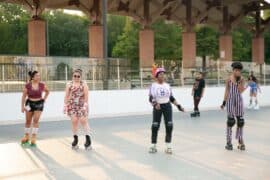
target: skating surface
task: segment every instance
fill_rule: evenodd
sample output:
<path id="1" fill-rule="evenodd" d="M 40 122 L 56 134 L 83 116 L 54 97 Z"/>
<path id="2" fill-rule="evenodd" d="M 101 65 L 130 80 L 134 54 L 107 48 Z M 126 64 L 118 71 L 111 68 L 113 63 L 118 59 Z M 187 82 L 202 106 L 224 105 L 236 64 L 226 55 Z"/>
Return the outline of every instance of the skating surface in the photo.
<path id="1" fill-rule="evenodd" d="M 10 125 L 0 126 L 0 179 L 95 179 L 121 179 L 125 180 L 142 179 L 153 179 L 157 180 L 162 179 L 232 179 L 270 179 L 270 173 L 269 169 L 270 165 L 270 111 L 268 106 L 257 111 L 248 110 L 246 114 L 246 124 L 244 132 L 245 141 L 247 150 L 244 152 L 236 149 L 237 145 L 236 140 L 233 141 L 234 147 L 234 151 L 226 151 L 224 147 L 225 145 L 225 112 L 219 111 L 212 111 L 202 112 L 200 118 L 191 118 L 189 113 L 174 113 L 174 120 L 173 147 L 173 155 L 168 155 L 164 153 L 164 124 L 162 124 L 159 135 L 158 148 L 158 153 L 154 154 L 148 153 L 150 135 L 151 115 L 113 118 L 93 119 L 90 121 L 94 132 L 93 141 L 93 150 L 87 151 L 83 150 L 84 137 L 80 136 L 80 149 L 76 151 L 71 149 L 70 121 L 48 122 L 41 123 L 38 144 L 36 148 L 22 148 L 19 141 L 22 136 L 23 129 L 22 125 Z"/>

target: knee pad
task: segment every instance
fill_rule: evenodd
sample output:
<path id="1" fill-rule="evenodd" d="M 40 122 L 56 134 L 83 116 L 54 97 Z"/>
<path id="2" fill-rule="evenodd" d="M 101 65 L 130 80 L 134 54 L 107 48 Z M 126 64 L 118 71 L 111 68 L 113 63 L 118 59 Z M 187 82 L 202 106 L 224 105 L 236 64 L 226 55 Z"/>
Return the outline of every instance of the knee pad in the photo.
<path id="1" fill-rule="evenodd" d="M 235 119 L 232 117 L 228 117 L 227 122 L 227 126 L 229 127 L 233 127 L 235 123 Z"/>
<path id="2" fill-rule="evenodd" d="M 239 116 L 237 118 L 237 126 L 241 128 L 242 127 L 244 126 L 245 122 L 243 117 Z"/>
<path id="3" fill-rule="evenodd" d="M 173 123 L 174 122 L 170 121 L 166 123 L 166 127 L 168 131 L 169 129 L 171 131 L 173 128 Z"/>
<path id="4" fill-rule="evenodd" d="M 157 122 L 153 122 L 152 125 L 152 130 L 157 131 L 159 130 L 160 124 Z"/>

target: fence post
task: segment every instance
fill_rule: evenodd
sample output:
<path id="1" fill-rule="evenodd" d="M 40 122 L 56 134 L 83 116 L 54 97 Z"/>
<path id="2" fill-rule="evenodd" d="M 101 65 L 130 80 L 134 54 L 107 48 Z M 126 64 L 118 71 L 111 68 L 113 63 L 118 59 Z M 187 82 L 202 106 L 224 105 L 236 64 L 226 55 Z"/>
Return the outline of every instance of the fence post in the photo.
<path id="1" fill-rule="evenodd" d="M 184 82 L 184 73 L 183 60 L 181 62 L 182 66 L 181 67 L 181 74 L 180 72 L 181 78 L 181 85 L 184 86 L 185 85 Z"/>
<path id="2" fill-rule="evenodd" d="M 5 71 L 4 73 L 5 69 L 4 64 L 2 64 L 2 92 L 6 91 L 5 90 L 4 86 L 5 84 Z"/>
<path id="3" fill-rule="evenodd" d="M 263 74 L 264 86 L 266 85 L 266 63 L 264 61 L 263 68 Z"/>
<path id="4" fill-rule="evenodd" d="M 143 88 L 143 70 L 144 69 L 140 68 L 140 80 L 141 88 Z"/>
<path id="5" fill-rule="evenodd" d="M 118 58 L 117 61 L 117 71 L 118 85 L 118 89 L 120 89 L 120 62 Z"/>
<path id="6" fill-rule="evenodd" d="M 220 85 L 220 60 L 217 60 L 217 66 L 218 80 L 218 88 Z"/>
<path id="7" fill-rule="evenodd" d="M 65 80 L 67 83 L 68 79 L 68 68 L 66 64 L 65 69 Z"/>
<path id="8" fill-rule="evenodd" d="M 92 76 L 93 90 L 97 89 L 96 88 L 96 83 L 95 85 L 96 81 L 95 75 L 96 73 L 96 64 L 94 63 L 92 63 Z"/>

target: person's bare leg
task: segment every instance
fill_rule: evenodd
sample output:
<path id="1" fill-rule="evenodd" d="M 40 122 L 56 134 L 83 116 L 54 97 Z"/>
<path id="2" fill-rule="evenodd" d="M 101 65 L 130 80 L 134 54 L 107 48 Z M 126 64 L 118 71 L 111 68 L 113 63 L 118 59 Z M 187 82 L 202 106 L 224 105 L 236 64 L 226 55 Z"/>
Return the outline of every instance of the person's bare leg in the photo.
<path id="1" fill-rule="evenodd" d="M 78 132 L 79 118 L 76 116 L 72 116 L 71 118 L 72 126 L 72 130 L 74 139 L 72 143 L 72 148 L 73 148 L 77 149 L 78 145 L 77 147 L 78 141 Z"/>
<path id="2" fill-rule="evenodd" d="M 31 124 L 33 116 L 33 112 L 30 112 L 26 111 L 25 114 L 25 119 L 26 119 L 24 132 L 24 136 L 21 140 L 21 143 L 25 143 L 29 141 L 30 137 L 31 129 Z"/>
<path id="3" fill-rule="evenodd" d="M 87 150 L 90 146 L 91 148 L 91 142 L 90 129 L 87 116 L 84 116 L 80 118 L 80 122 L 83 128 L 86 140 L 84 145 Z"/>
<path id="4" fill-rule="evenodd" d="M 33 126 L 32 131 L 31 144 L 34 145 L 36 144 L 36 140 L 39 128 L 39 122 L 42 112 L 40 111 L 35 111 L 33 117 Z"/>

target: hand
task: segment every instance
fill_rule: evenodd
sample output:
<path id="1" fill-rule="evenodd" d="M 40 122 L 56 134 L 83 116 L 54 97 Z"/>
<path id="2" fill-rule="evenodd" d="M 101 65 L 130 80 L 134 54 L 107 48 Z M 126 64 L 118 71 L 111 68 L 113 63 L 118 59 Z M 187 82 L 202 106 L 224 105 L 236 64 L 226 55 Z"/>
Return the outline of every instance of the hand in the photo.
<path id="1" fill-rule="evenodd" d="M 220 107 L 222 110 L 225 108 L 226 103 L 225 99 Z"/>
<path id="2" fill-rule="evenodd" d="M 155 107 L 156 110 L 160 110 L 161 108 L 160 109 L 160 104 L 156 104 Z"/>
<path id="3" fill-rule="evenodd" d="M 67 114 L 67 105 L 64 105 L 63 112 L 65 114 Z"/>
<path id="4" fill-rule="evenodd" d="M 178 103 L 177 107 L 179 111 L 185 112 L 184 108 L 179 104 Z"/>
<path id="5" fill-rule="evenodd" d="M 221 110 L 224 110 L 224 106 L 222 105 L 220 106 Z"/>
<path id="6" fill-rule="evenodd" d="M 22 108 L 21 106 L 21 111 L 23 114 L 26 110 L 24 106 Z"/>
<path id="7" fill-rule="evenodd" d="M 83 109 L 86 110 L 88 109 L 88 104 L 86 103 L 84 103 Z"/>

